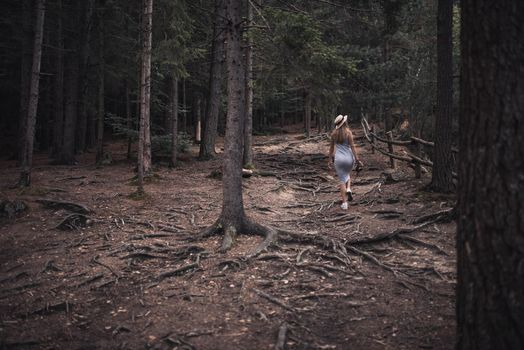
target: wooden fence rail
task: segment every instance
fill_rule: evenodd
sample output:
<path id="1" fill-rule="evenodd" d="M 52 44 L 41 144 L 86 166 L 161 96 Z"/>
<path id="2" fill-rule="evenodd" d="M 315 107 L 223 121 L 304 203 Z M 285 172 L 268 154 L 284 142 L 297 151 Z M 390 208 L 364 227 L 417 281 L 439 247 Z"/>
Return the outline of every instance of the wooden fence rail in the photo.
<path id="1" fill-rule="evenodd" d="M 408 140 L 404 141 L 400 140 L 394 140 L 391 132 L 387 133 L 387 138 L 379 137 L 373 125 L 371 128 L 367 120 L 363 115 L 361 120 L 361 124 L 363 128 L 365 137 L 372 147 L 372 153 L 376 150 L 390 158 L 390 167 L 395 169 L 395 164 L 394 160 L 399 160 L 413 164 L 416 178 L 421 178 L 421 166 L 424 165 L 429 167 L 433 167 L 433 163 L 429 160 L 423 158 L 421 150 L 421 145 L 432 147 L 434 147 L 434 143 L 417 137 L 412 137 Z M 417 155 L 404 150 L 405 155 L 401 155 L 394 153 L 393 145 L 402 146 L 414 145 L 417 150 Z M 387 145 L 387 151 L 378 146 L 377 140 Z M 458 149 L 452 148 L 452 153 L 458 153 Z M 454 178 L 457 178 L 457 174 L 454 171 L 452 174 Z"/>

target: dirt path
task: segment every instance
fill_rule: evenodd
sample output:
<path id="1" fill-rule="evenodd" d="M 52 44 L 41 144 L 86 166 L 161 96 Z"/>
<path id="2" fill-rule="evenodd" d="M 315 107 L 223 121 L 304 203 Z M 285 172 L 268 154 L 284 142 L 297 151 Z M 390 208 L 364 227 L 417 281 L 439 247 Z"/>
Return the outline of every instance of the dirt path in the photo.
<path id="1" fill-rule="evenodd" d="M 263 223 L 329 238 L 324 246 L 285 239 L 270 251 L 250 260 L 243 259 L 261 241 L 260 237 L 242 236 L 228 254 L 218 254 L 219 236 L 200 242 L 188 242 L 188 233 L 194 235 L 218 218 L 222 197 L 220 180 L 209 177 L 211 171 L 220 167 L 219 162 L 185 162 L 177 171 L 159 167 L 156 178 L 146 187 L 151 196 L 140 202 L 127 197 L 133 190 L 130 181 L 133 165 L 123 161 L 101 168 L 91 166 L 61 167 L 42 165 L 35 170 L 35 187 L 23 194 L 4 186 L 16 179 L 17 169 L 7 162 L 0 173 L 3 197 L 24 199 L 32 207 L 28 214 L 0 225 L 0 349 L 274 349 L 280 335 L 288 349 L 452 349 L 454 344 L 454 287 L 455 281 L 454 224 L 443 222 L 428 223 L 430 219 L 414 224 L 415 219 L 452 207 L 454 198 L 431 194 L 421 190 L 428 177 L 415 182 L 412 170 L 402 165 L 393 174 L 397 182 L 387 183 L 382 174 L 388 162 L 364 147 L 361 157 L 367 169 L 354 178 L 355 200 L 346 212 L 339 208 L 336 182 L 326 167 L 327 140 L 319 137 L 307 143 L 294 135 L 256 139 L 255 152 L 260 175 L 244 180 L 245 205 L 248 215 Z M 54 228 L 69 212 L 62 209 L 43 209 L 36 198 L 51 198 L 81 203 L 95 211 L 89 216 L 93 223 L 88 227 L 65 231 Z M 87 155 L 84 164 L 89 164 L 92 155 Z"/>

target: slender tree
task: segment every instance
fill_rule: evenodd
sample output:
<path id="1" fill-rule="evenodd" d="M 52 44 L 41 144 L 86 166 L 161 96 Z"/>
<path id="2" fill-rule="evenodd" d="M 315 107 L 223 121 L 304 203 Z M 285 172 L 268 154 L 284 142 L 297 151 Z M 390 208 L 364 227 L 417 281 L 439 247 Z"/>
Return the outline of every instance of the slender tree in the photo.
<path id="1" fill-rule="evenodd" d="M 312 107 L 312 94 L 310 89 L 306 88 L 304 92 L 305 111 L 304 116 L 305 120 L 305 124 L 304 122 L 306 136 L 309 138 L 310 136 L 311 125 Z"/>
<path id="2" fill-rule="evenodd" d="M 241 47 L 241 25 L 240 21 L 241 5 L 241 0 L 226 0 L 227 28 L 226 26 L 228 86 L 228 104 L 223 166 L 223 202 L 221 214 L 225 237 L 222 247 L 225 251 L 230 247 L 237 233 L 241 229 L 245 215 L 244 211 L 242 191 L 242 141 L 244 119 L 242 114 L 244 105 L 243 94 L 243 69 Z"/>
<path id="3" fill-rule="evenodd" d="M 217 133 L 218 119 L 220 107 L 223 63 L 224 61 L 224 16 L 225 18 L 223 0 L 215 0 L 215 14 L 212 45 L 211 52 L 211 63 L 209 85 L 209 91 L 206 116 L 204 121 L 203 138 L 200 147 L 200 151 L 199 158 L 203 160 L 214 158 L 216 154 L 215 149 L 215 145 Z"/>
<path id="4" fill-rule="evenodd" d="M 54 83 L 54 100 L 53 111 L 54 115 L 53 122 L 53 136 L 52 157 L 57 157 L 61 151 L 63 140 L 64 106 L 64 64 L 63 59 L 64 53 L 64 48 L 62 12 L 62 0 L 57 0 L 57 9 L 56 42 L 56 59 L 55 63 L 56 71 Z"/>
<path id="5" fill-rule="evenodd" d="M 77 151 L 82 152 L 86 150 L 86 146 L 88 119 L 88 107 L 89 101 L 88 97 L 89 81 L 89 75 L 90 51 L 91 34 L 93 18 L 94 0 L 82 1 L 81 11 L 82 9 L 80 44 L 79 52 L 80 62 L 79 110 L 77 128 L 76 147 Z"/>
<path id="6" fill-rule="evenodd" d="M 100 0 L 97 13 L 98 41 L 98 68 L 97 111 L 96 134 L 97 138 L 96 145 L 96 161 L 99 165 L 102 162 L 104 153 L 103 141 L 104 135 L 105 102 L 105 54 L 104 56 L 105 48 L 105 22 L 104 18 L 105 10 L 105 0 Z"/>
<path id="7" fill-rule="evenodd" d="M 458 349 L 504 349 L 511 350 L 524 349 L 524 137 L 524 40 L 524 2 L 516 0 L 501 0 L 495 4 L 488 0 L 462 0 L 461 45 L 462 49 L 460 115 L 458 230 L 457 251 L 458 255 L 457 320 Z"/>
<path id="8" fill-rule="evenodd" d="M 243 115 L 245 100 L 244 90 L 245 86 L 245 74 L 241 48 L 241 34 L 242 30 L 241 13 L 242 0 L 226 0 L 225 5 L 227 18 L 226 23 L 227 57 L 227 84 L 228 98 L 227 117 L 223 164 L 222 168 L 223 174 L 223 198 L 222 211 L 219 218 L 202 236 L 210 235 L 218 231 L 222 231 L 224 235 L 221 250 L 224 251 L 229 249 L 238 233 L 246 233 L 262 235 L 266 238 L 257 248 L 254 253 L 259 253 L 277 239 L 278 233 L 275 229 L 263 226 L 249 219 L 246 215 L 244 209 L 242 191 L 242 166 L 244 119 Z"/>
<path id="9" fill-rule="evenodd" d="M 39 92 L 40 72 L 42 52 L 43 33 L 45 14 L 45 0 L 37 0 L 35 4 L 36 21 L 34 33 L 33 55 L 29 99 L 28 104 L 24 144 L 21 162 L 22 169 L 19 181 L 19 186 L 26 187 L 30 185 L 31 181 L 31 173 L 36 119 L 39 96 Z"/>
<path id="10" fill-rule="evenodd" d="M 246 51 L 246 66 L 245 70 L 246 74 L 245 79 L 245 116 L 244 139 L 244 143 L 243 164 L 244 166 L 253 164 L 253 148 L 252 150 L 253 136 L 252 130 L 253 122 L 253 44 L 252 35 L 253 13 L 252 5 L 250 4 L 250 0 L 247 0 L 247 20 Z"/>
<path id="11" fill-rule="evenodd" d="M 79 51 L 78 34 L 81 3 L 77 2 L 69 3 L 66 19 L 67 26 L 64 31 L 69 34 L 65 38 L 64 73 L 64 119 L 63 142 L 58 161 L 61 164 L 76 164 L 75 153 L 75 141 L 78 110 L 79 86 Z"/>
<path id="12" fill-rule="evenodd" d="M 27 123 L 31 77 L 31 73 L 33 56 L 32 47 L 34 44 L 34 38 L 32 25 L 32 8 L 30 0 L 22 0 L 22 39 L 21 43 L 22 49 L 20 72 L 21 70 L 20 81 L 20 98 L 19 121 L 18 136 L 19 134 L 18 147 L 18 160 L 22 161 L 26 139 L 27 129 Z"/>
<path id="13" fill-rule="evenodd" d="M 143 194 L 144 190 L 143 182 L 144 175 L 147 171 L 146 163 L 149 162 L 149 171 L 151 159 L 147 159 L 147 149 L 150 145 L 147 140 L 147 133 L 149 132 L 150 114 L 151 73 L 151 60 L 152 38 L 152 27 L 153 5 L 153 0 L 143 0 L 143 27 L 142 32 L 141 73 L 140 114 L 138 157 L 138 192 Z"/>
<path id="14" fill-rule="evenodd" d="M 177 163 L 177 155 L 178 133 L 178 85 L 178 79 L 172 75 L 169 79 L 170 83 L 170 109 L 169 107 L 171 134 L 171 153 L 170 166 L 175 167 Z"/>
<path id="15" fill-rule="evenodd" d="M 453 164 L 452 151 L 451 153 L 452 135 L 451 130 L 452 124 L 453 82 L 452 47 L 452 29 L 453 7 L 453 0 L 438 0 L 438 7 L 437 30 L 437 113 L 434 126 L 435 132 L 435 145 L 434 149 L 432 179 L 430 186 L 432 189 L 441 192 L 451 192 L 453 188 L 452 168 Z"/>

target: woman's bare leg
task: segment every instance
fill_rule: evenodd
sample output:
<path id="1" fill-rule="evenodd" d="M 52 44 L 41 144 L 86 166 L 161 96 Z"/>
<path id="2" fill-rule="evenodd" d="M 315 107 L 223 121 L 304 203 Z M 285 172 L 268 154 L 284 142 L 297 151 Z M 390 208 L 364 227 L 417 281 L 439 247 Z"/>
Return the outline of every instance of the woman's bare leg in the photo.
<path id="1" fill-rule="evenodd" d="M 351 191 L 351 178 L 349 174 L 348 181 L 346 183 L 346 191 Z"/>
<path id="2" fill-rule="evenodd" d="M 340 183 L 340 191 L 343 204 L 345 202 L 347 202 L 347 201 L 346 184 L 342 183 Z"/>

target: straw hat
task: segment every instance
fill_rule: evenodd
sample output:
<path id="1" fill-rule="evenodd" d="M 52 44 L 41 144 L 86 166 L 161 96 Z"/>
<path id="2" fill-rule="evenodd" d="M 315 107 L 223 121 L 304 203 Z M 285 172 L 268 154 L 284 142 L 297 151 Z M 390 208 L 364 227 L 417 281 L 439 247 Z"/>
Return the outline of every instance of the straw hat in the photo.
<path id="1" fill-rule="evenodd" d="M 334 122 L 335 124 L 335 128 L 337 129 L 341 127 L 347 120 L 348 115 L 342 116 L 344 115 L 338 115 L 335 120 Z"/>

